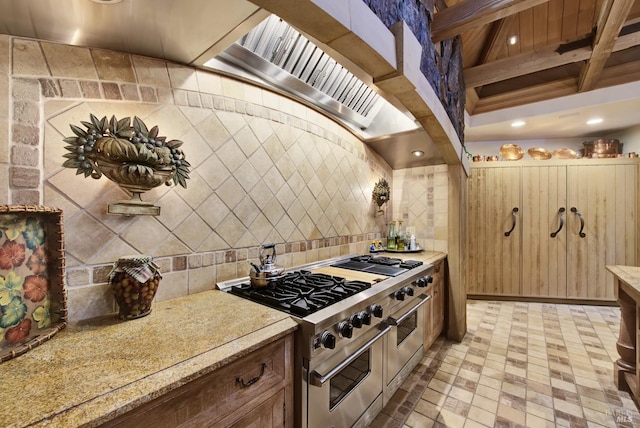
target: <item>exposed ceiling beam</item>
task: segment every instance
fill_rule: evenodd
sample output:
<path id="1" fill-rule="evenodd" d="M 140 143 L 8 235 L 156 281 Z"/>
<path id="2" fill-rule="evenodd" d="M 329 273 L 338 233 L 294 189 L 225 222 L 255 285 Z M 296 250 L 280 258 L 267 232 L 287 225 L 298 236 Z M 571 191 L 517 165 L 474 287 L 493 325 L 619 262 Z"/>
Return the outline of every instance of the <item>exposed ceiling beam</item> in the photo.
<path id="1" fill-rule="evenodd" d="M 452 37 L 470 29 L 490 23 L 547 2 L 550 0 L 465 0 L 436 13 L 431 28 L 433 43 L 438 42 Z"/>
<path id="2" fill-rule="evenodd" d="M 598 21 L 592 51 L 589 59 L 581 71 L 578 82 L 578 91 L 581 92 L 592 90 L 604 68 L 605 64 L 615 47 L 617 37 L 620 32 L 633 5 L 635 0 L 608 0 L 603 2 Z"/>
<path id="3" fill-rule="evenodd" d="M 574 49 L 561 54 L 557 51 L 564 45 L 555 45 L 532 53 L 526 53 L 473 67 L 464 70 L 464 80 L 467 88 L 477 87 L 497 82 L 580 61 L 585 61 L 593 57 L 591 47 L 587 46 Z M 640 31 L 619 37 L 610 51 L 615 52 L 640 44 Z"/>
<path id="4" fill-rule="evenodd" d="M 494 61 L 501 55 L 506 48 L 506 41 L 514 21 L 518 15 L 511 15 L 496 21 L 492 24 L 491 29 L 479 58 L 478 65 Z M 476 88 L 470 87 L 466 88 L 466 102 L 465 107 L 466 111 L 472 114 L 479 100 L 478 91 L 482 90 L 480 86 Z"/>
<path id="5" fill-rule="evenodd" d="M 577 78 L 573 77 L 549 82 L 522 88 L 511 92 L 494 95 L 480 99 L 475 107 L 474 114 L 480 114 L 502 109 L 510 108 L 528 104 L 576 94 L 577 92 Z M 593 89 L 597 89 L 634 82 L 640 80 L 640 61 L 633 62 L 611 67 L 604 69 L 601 77 Z"/>
<path id="6" fill-rule="evenodd" d="M 577 90 L 577 78 L 573 77 L 549 82 L 519 89 L 508 93 L 494 95 L 480 99 L 475 108 L 474 114 L 479 114 L 537 102 L 551 99 L 575 94 Z"/>
<path id="7" fill-rule="evenodd" d="M 479 58 L 478 65 L 494 61 L 497 59 L 506 48 L 506 41 L 510 34 L 510 32 L 517 15 L 511 15 L 494 22 L 489 35 Z"/>

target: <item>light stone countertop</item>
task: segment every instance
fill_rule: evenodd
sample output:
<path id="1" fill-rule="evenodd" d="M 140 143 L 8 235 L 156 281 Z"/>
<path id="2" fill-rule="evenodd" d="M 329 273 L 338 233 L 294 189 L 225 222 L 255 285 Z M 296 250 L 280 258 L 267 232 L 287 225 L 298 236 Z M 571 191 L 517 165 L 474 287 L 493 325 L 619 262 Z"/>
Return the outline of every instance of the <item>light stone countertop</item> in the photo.
<path id="1" fill-rule="evenodd" d="M 395 251 L 391 252 L 387 251 L 376 253 L 370 254 L 373 256 L 382 256 L 392 258 L 399 258 L 403 260 L 417 260 L 421 261 L 426 264 L 434 263 L 447 257 L 446 253 L 435 251 L 425 250 L 418 252 L 397 252 Z"/>
<path id="2" fill-rule="evenodd" d="M 0 427 L 19 427 L 28 425 L 53 427 L 96 426 L 255 350 L 293 331 L 297 325 L 287 314 L 217 290 L 213 290 L 162 302 L 153 302 L 152 313 L 139 319 L 123 321 L 114 316 L 71 324 L 48 341 L 20 356 L 0 364 Z"/>
<path id="3" fill-rule="evenodd" d="M 153 302 L 151 315 L 135 320 L 121 321 L 115 315 L 71 324 L 48 341 L 20 356 L 0 364 L 0 427 L 20 427 L 28 425 L 53 427 L 96 426 L 235 360 L 293 331 L 298 325 L 287 314 L 217 290 L 213 290 L 162 302 Z M 381 252 L 373 255 L 417 260 L 427 263 L 434 263 L 447 257 L 443 252 L 424 251 L 415 253 Z"/>

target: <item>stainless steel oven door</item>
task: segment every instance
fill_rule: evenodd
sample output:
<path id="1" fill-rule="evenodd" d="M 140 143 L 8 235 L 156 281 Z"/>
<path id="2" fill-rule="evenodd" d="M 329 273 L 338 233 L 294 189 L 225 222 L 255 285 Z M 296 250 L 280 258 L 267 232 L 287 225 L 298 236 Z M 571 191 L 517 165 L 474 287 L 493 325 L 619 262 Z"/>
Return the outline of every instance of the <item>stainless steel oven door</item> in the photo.
<path id="1" fill-rule="evenodd" d="M 383 330 L 375 330 L 374 336 L 368 336 L 357 343 L 357 348 L 346 347 L 338 355 L 323 362 L 309 371 L 307 388 L 306 419 L 308 428 L 350 427 L 357 423 L 369 422 L 382 408 L 383 374 L 383 337 L 391 330 L 391 326 L 383 325 Z M 367 418 L 366 414 L 372 416 Z"/>
<path id="2" fill-rule="evenodd" d="M 400 372 L 414 356 L 417 352 L 423 348 L 425 327 L 424 314 L 424 310 L 423 306 L 431 296 L 424 294 L 420 294 L 416 299 L 412 299 L 388 318 L 388 324 L 392 326 L 387 339 L 385 375 L 385 385 L 389 386 Z"/>

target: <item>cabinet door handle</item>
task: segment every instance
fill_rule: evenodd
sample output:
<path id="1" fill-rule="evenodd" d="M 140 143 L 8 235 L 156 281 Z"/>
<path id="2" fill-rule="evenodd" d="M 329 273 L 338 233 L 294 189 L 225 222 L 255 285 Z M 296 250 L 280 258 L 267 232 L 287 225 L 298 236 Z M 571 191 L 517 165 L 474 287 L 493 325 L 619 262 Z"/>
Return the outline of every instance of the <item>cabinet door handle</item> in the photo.
<path id="1" fill-rule="evenodd" d="M 268 365 L 266 363 L 262 363 L 261 367 L 261 371 L 259 375 L 256 377 L 252 378 L 245 383 L 242 377 L 236 377 L 236 382 L 240 383 L 243 388 L 249 387 L 261 379 L 264 374 L 265 369 Z"/>
<path id="2" fill-rule="evenodd" d="M 512 226 L 510 230 L 504 233 L 505 237 L 509 237 L 511 233 L 512 233 L 516 226 L 517 219 L 516 212 L 517 214 L 519 210 L 518 207 L 514 207 L 512 210 L 512 222 L 513 220 Z"/>
<path id="3" fill-rule="evenodd" d="M 562 229 L 564 225 L 564 221 L 563 214 L 565 212 L 565 208 L 563 207 L 561 207 L 558 212 L 560 219 L 560 223 L 559 227 L 556 231 L 551 233 L 550 236 L 551 238 L 555 238 L 557 235 Z"/>
<path id="4" fill-rule="evenodd" d="M 586 235 L 583 231 L 585 222 L 583 217 L 576 207 L 572 207 L 570 210 L 575 214 L 577 215 L 580 221 L 580 226 L 579 235 L 581 238 L 585 238 L 587 236 Z"/>

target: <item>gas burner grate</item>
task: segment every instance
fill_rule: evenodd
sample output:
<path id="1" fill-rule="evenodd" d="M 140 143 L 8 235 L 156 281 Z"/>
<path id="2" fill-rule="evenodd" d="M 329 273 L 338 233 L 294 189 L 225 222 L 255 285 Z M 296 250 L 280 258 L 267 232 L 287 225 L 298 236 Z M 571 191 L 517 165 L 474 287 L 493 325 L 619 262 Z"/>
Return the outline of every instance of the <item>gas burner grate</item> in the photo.
<path id="1" fill-rule="evenodd" d="M 398 258 L 392 258 L 384 256 L 379 256 L 381 257 L 373 257 L 369 262 L 371 263 L 383 265 L 388 266 L 394 266 L 398 265 L 402 263 L 402 260 Z"/>
<path id="2" fill-rule="evenodd" d="M 419 266 L 423 265 L 423 263 L 422 261 L 414 260 L 404 260 L 399 266 L 399 267 L 409 269 L 413 269 Z"/>
<path id="3" fill-rule="evenodd" d="M 289 272 L 284 276 L 270 283 L 264 287 L 256 288 L 247 283 L 231 287 L 230 292 L 232 293 L 286 312 L 294 315 L 305 316 L 322 309 L 371 287 L 370 283 L 362 281 L 347 281 L 343 278 L 317 273 L 316 274 L 306 271 Z"/>
<path id="4" fill-rule="evenodd" d="M 349 260 L 359 262 L 369 263 L 388 266 L 396 266 L 401 264 L 402 260 L 398 258 L 393 258 L 385 256 L 381 256 L 375 257 L 368 255 L 359 255 L 352 258 Z"/>

